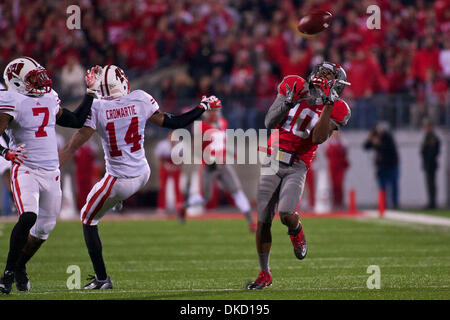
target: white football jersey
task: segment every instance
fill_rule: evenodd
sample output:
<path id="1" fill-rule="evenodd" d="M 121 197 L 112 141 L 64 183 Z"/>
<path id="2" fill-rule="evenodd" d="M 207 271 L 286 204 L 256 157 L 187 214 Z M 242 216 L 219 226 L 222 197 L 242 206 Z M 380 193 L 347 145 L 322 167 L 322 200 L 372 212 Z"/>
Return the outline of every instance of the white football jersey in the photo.
<path id="1" fill-rule="evenodd" d="M 129 178 L 136 177 L 146 172 L 149 168 L 144 149 L 144 131 L 147 120 L 160 108 L 154 98 L 142 90 L 134 90 L 130 94 L 111 100 L 94 100 L 91 110 L 91 116 L 88 117 L 84 125 L 97 131 L 101 139 L 104 153 L 105 153 L 106 171 L 112 176 L 120 178 Z"/>
<path id="2" fill-rule="evenodd" d="M 0 91 L 0 112 L 11 115 L 13 119 L 9 124 L 6 132 L 11 140 L 9 144 L 10 148 L 17 147 L 21 145 L 25 145 L 27 159 L 24 159 L 24 165 L 33 168 L 41 168 L 49 170 L 53 170 L 59 168 L 59 163 L 56 134 L 55 130 L 56 116 L 60 108 L 60 101 L 56 92 L 52 91 L 40 97 L 34 97 L 28 96 L 12 91 Z"/>

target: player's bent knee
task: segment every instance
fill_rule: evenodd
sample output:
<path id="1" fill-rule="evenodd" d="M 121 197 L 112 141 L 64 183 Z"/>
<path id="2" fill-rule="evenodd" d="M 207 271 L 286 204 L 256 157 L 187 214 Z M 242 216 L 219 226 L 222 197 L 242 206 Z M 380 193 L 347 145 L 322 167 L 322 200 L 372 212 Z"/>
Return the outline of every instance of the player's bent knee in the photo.
<path id="1" fill-rule="evenodd" d="M 32 228 L 35 223 L 37 219 L 37 214 L 33 212 L 25 212 L 20 215 L 18 223 L 24 227 L 25 228 L 29 230 Z"/>
<path id="2" fill-rule="evenodd" d="M 289 223 L 289 219 L 290 213 L 286 212 L 279 212 L 280 219 L 281 221 L 284 225 L 288 225 Z"/>
<path id="3" fill-rule="evenodd" d="M 30 235 L 34 237 L 44 241 L 48 239 L 48 237 L 56 225 L 56 218 L 57 217 L 54 216 L 50 217 L 39 217 L 36 223 L 30 231 Z"/>

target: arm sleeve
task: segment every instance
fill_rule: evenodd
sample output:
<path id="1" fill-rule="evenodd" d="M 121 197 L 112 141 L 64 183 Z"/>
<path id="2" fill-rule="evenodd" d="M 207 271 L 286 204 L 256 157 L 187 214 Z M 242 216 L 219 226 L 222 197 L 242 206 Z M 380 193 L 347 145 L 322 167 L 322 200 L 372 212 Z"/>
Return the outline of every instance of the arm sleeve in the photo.
<path id="1" fill-rule="evenodd" d="M 271 129 L 275 128 L 283 119 L 288 111 L 290 110 L 290 107 L 284 103 L 285 99 L 283 95 L 279 93 L 269 109 L 265 117 L 265 124 L 266 128 Z"/>
<path id="2" fill-rule="evenodd" d="M 90 113 L 94 97 L 86 94 L 83 100 L 76 110 L 72 112 L 67 109 L 62 108 L 62 112 L 61 116 L 57 119 L 56 124 L 64 127 L 77 128 L 81 128 L 84 124 L 87 118 Z"/>
<path id="3" fill-rule="evenodd" d="M 198 107 L 196 107 L 191 110 L 187 112 L 180 115 L 175 115 L 164 113 L 164 118 L 163 122 L 162 127 L 173 129 L 181 128 L 185 127 L 190 124 L 196 120 L 202 115 L 205 110 L 205 109 Z"/>

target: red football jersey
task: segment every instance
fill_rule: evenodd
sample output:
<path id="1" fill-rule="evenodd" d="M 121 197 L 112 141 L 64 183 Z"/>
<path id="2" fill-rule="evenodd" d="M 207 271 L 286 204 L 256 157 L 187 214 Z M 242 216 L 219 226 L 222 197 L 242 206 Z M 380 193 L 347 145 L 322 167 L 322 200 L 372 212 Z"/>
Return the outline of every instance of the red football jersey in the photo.
<path id="1" fill-rule="evenodd" d="M 221 158 L 223 159 L 221 163 L 225 163 L 226 153 L 226 134 L 225 130 L 227 129 L 228 121 L 222 117 L 215 123 L 211 123 L 203 120 L 201 123 L 201 132 L 203 137 L 202 142 L 202 156 L 207 146 L 209 146 L 211 155 L 216 157 L 217 161 Z M 203 157 L 202 158 L 202 163 L 205 164 Z"/>
<path id="2" fill-rule="evenodd" d="M 309 100 L 302 100 L 286 114 L 284 118 L 277 127 L 280 139 L 276 142 L 274 132 L 269 139 L 268 147 L 276 147 L 297 155 L 309 167 L 311 163 L 318 145 L 312 143 L 312 132 L 318 120 L 323 109 L 323 104 L 316 105 Z M 331 119 L 338 128 L 345 126 L 350 117 L 351 113 L 349 106 L 343 100 L 339 100 L 334 103 Z M 284 95 L 286 91 L 279 90 L 279 93 Z M 281 84 L 279 87 L 283 87 Z"/>

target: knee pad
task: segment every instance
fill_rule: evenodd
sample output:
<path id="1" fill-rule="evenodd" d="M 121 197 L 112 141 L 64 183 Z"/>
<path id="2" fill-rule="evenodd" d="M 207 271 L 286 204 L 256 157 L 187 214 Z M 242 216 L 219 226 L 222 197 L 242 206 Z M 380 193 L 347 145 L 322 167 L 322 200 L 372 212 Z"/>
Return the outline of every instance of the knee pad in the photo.
<path id="1" fill-rule="evenodd" d="M 56 225 L 57 216 L 45 216 L 41 215 L 37 218 L 36 222 L 30 231 L 30 234 L 36 238 L 43 240 L 47 240 L 49 235 L 52 231 Z"/>

